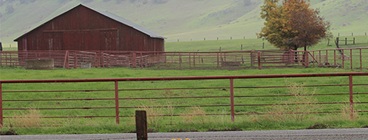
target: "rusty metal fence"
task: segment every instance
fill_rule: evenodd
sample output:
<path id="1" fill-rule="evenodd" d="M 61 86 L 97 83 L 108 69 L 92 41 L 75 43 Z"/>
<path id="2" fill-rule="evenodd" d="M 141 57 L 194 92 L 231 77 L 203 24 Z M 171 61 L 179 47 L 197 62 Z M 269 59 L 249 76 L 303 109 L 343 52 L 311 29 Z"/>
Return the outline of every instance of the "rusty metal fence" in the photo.
<path id="1" fill-rule="evenodd" d="M 323 115 L 347 113 L 352 119 L 355 115 L 364 116 L 368 115 L 368 83 L 367 79 L 368 73 L 331 73 L 329 74 L 304 74 L 270 75 L 224 76 L 184 77 L 148 78 L 93 79 L 55 80 L 0 80 L 0 125 L 9 127 L 14 116 L 31 109 L 40 111 L 40 118 L 63 122 L 67 119 L 85 119 L 97 121 L 103 118 L 113 120 L 117 123 L 127 123 L 125 118 L 134 118 L 134 110 L 150 110 L 148 114 L 151 117 L 167 117 L 179 119 L 186 116 L 209 117 L 228 116 L 230 121 L 235 121 L 237 117 L 273 115 L 276 106 L 289 108 L 276 113 L 286 115 L 290 114 Z M 299 106 L 307 106 L 308 110 L 298 110 Z M 161 109 L 155 113 L 150 113 L 153 109 Z M 191 113 L 193 108 L 201 111 Z M 303 97 L 314 98 L 309 100 Z M 46 122 L 44 126 L 50 126 Z"/>
<path id="2" fill-rule="evenodd" d="M 314 58 L 315 61 L 318 66 L 324 67 L 345 68 L 345 69 L 358 70 L 368 69 L 368 48 L 352 48 L 348 49 L 335 49 L 319 50 L 311 51 L 310 53 Z"/>
<path id="3" fill-rule="evenodd" d="M 299 66 L 306 67 L 312 66 L 325 67 L 331 67 L 351 69 L 358 69 L 362 70 L 368 68 L 368 48 L 352 48 L 348 49 L 338 49 L 307 51 L 278 51 L 274 50 L 264 51 L 259 51 L 255 50 L 251 51 L 234 51 L 212 52 L 131 52 L 109 51 L 29 51 L 25 52 L 11 51 L 6 51 L 0 52 L 0 66 L 25 66 L 27 61 L 27 60 L 48 59 L 53 59 L 55 67 L 66 68 L 78 68 L 101 67 L 138 67 L 142 68 L 147 67 L 155 69 L 250 69 L 257 69 L 277 67 L 295 67 Z"/>
<path id="4" fill-rule="evenodd" d="M 238 51 L 216 52 L 131 52 L 109 51 L 29 51 L 25 52 L 9 51 L 0 52 L 1 57 L 0 62 L 0 66 L 25 66 L 27 61 L 27 60 L 48 59 L 53 59 L 55 67 L 66 68 L 104 67 L 141 67 L 139 68 L 147 67 L 161 69 L 231 69 L 250 68 L 273 67 L 278 67 L 295 66 L 300 64 L 293 60 L 296 55 L 283 51 Z"/>

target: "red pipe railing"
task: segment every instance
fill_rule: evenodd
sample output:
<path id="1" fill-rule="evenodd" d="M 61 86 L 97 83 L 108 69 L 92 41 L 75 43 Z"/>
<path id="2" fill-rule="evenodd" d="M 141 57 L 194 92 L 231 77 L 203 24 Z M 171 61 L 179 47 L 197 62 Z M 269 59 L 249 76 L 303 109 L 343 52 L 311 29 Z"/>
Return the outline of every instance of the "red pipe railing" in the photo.
<path id="1" fill-rule="evenodd" d="M 118 125 L 120 122 L 120 117 L 124 117 L 119 114 L 120 109 L 133 109 L 138 107 L 136 106 L 120 106 L 119 101 L 122 100 L 150 100 L 154 99 L 163 100 L 168 100 L 201 99 L 211 99 L 226 98 L 230 97 L 230 104 L 208 104 L 190 105 L 180 104 L 171 106 L 176 108 L 197 106 L 202 107 L 230 107 L 230 116 L 232 121 L 235 121 L 235 116 L 241 114 L 263 114 L 254 112 L 236 113 L 235 107 L 256 106 L 262 107 L 260 106 L 284 105 L 282 104 L 263 103 L 251 104 L 235 103 L 235 98 L 248 98 L 252 97 L 256 98 L 277 97 L 287 97 L 293 95 L 277 95 L 273 94 L 263 95 L 235 95 L 235 89 L 264 88 L 270 89 L 275 88 L 285 88 L 286 86 L 237 86 L 234 85 L 236 79 L 259 79 L 282 78 L 296 78 L 319 77 L 348 77 L 348 84 L 319 84 L 307 85 L 304 87 L 319 87 L 319 88 L 335 86 L 343 87 L 348 86 L 349 91 L 349 102 L 334 101 L 313 103 L 317 104 L 331 105 L 336 104 L 350 104 L 350 117 L 354 118 L 354 104 L 367 104 L 367 101 L 361 101 L 354 103 L 354 94 L 359 95 L 367 95 L 367 92 L 354 93 L 353 87 L 366 87 L 368 83 L 358 83 L 354 85 L 353 81 L 353 77 L 362 76 L 368 76 L 368 73 L 348 73 L 336 73 L 314 74 L 288 74 L 256 75 L 234 76 L 209 76 L 187 77 L 167 77 L 145 78 L 120 78 L 98 79 L 66 79 L 44 80 L 0 80 L 0 125 L 2 126 L 4 122 L 4 118 L 3 111 L 20 110 L 27 110 L 29 107 L 10 107 L 4 108 L 4 102 L 10 103 L 13 102 L 36 101 L 46 102 L 49 101 L 81 101 L 85 100 L 90 101 L 102 101 L 115 100 L 115 106 L 74 107 L 58 107 L 54 108 L 50 107 L 39 107 L 38 110 L 93 110 L 98 109 L 102 110 L 107 109 L 115 109 L 115 121 Z M 144 91 L 167 90 L 192 90 L 215 89 L 223 89 L 227 87 L 203 87 L 177 88 L 173 87 L 169 88 L 159 88 L 119 89 L 119 82 L 126 82 L 163 81 L 182 81 L 184 80 L 190 80 L 194 81 L 203 80 L 229 80 L 229 96 L 190 96 L 150 97 L 131 97 L 123 98 L 119 96 L 119 92 L 126 91 Z M 50 83 L 84 83 L 87 82 L 114 82 L 114 90 L 17 90 L 3 90 L 4 86 L 15 84 Z M 3 99 L 4 92 L 10 93 L 25 92 L 37 93 L 40 92 L 61 92 L 59 93 L 68 92 L 100 92 L 103 91 L 114 91 L 114 98 L 67 98 L 55 99 L 51 98 L 45 99 Z M 87 116 L 79 116 L 75 117 L 65 116 L 46 116 L 43 118 L 82 118 L 105 117 L 114 117 L 109 115 L 97 116 L 85 115 Z M 343 93 L 328 93 L 324 94 L 313 94 L 317 96 L 341 96 L 346 95 Z M 152 108 L 166 108 L 162 106 L 149 106 Z M 301 102 L 287 105 L 291 105 L 306 104 Z M 306 113 L 322 113 L 324 112 L 303 112 Z M 162 114 L 158 116 L 166 116 L 168 115 Z M 335 111 L 325 112 L 324 113 L 331 113 Z M 364 112 L 367 110 L 362 110 L 359 112 Z M 207 115 L 216 115 L 210 113 Z M 312 95 L 304 95 L 308 97 Z M 171 116 L 178 116 L 177 114 Z"/>

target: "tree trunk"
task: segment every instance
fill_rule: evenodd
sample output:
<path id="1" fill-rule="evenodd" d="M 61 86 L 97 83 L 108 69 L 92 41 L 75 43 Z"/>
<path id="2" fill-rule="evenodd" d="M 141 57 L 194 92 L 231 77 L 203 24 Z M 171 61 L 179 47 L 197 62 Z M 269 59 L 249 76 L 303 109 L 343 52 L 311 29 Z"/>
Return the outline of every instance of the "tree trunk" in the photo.
<path id="1" fill-rule="evenodd" d="M 307 62 L 306 62 L 306 58 L 308 54 L 307 51 L 307 46 L 304 46 L 303 58 L 302 62 L 305 67 L 306 63 L 309 63 Z"/>
<path id="2" fill-rule="evenodd" d="M 298 52 L 297 51 L 298 47 L 297 46 L 293 46 L 295 47 L 292 47 L 292 49 L 294 52 L 294 62 L 298 62 L 299 61 L 298 58 Z"/>

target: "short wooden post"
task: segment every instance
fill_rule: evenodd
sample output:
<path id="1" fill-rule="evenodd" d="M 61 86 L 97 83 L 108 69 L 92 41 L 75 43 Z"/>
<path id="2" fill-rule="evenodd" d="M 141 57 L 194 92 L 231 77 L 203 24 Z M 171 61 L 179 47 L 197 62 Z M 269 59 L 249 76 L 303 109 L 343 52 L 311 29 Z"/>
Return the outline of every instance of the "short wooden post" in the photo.
<path id="1" fill-rule="evenodd" d="M 262 69 L 261 58 L 261 52 L 259 50 L 257 54 L 258 54 L 258 68 L 261 69 Z"/>
<path id="2" fill-rule="evenodd" d="M 136 130 L 137 136 L 137 140 L 146 140 L 148 139 L 147 122 L 147 118 L 146 111 L 142 110 L 138 110 L 134 113 L 136 113 L 135 119 L 136 123 Z"/>
<path id="3" fill-rule="evenodd" d="M 355 36 L 353 39 L 353 45 L 355 45 Z"/>
<path id="4" fill-rule="evenodd" d="M 345 38 L 345 45 L 347 45 L 347 38 Z"/>

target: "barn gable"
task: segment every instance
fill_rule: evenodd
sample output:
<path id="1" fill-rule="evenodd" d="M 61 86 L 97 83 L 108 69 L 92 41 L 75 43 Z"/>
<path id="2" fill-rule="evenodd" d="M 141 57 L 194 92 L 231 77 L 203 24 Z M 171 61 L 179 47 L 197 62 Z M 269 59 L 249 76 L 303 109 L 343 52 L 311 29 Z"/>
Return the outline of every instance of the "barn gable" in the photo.
<path id="1" fill-rule="evenodd" d="M 67 5 L 59 9 L 50 16 L 37 25 L 29 31 L 14 40 L 18 42 L 18 50 L 28 51 L 29 50 L 98 50 L 121 51 L 164 51 L 164 37 L 157 34 L 112 13 L 106 11 L 102 11 L 80 4 L 76 6 Z"/>

